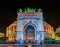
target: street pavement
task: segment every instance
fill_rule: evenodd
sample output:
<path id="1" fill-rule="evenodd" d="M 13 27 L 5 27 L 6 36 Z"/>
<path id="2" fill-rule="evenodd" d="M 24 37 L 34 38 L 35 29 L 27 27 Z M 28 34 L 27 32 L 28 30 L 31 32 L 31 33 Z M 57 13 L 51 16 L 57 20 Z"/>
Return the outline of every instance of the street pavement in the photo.
<path id="1" fill-rule="evenodd" d="M 31 44 L 27 45 L 21 45 L 9 44 L 0 44 L 0 47 L 60 47 L 60 44 L 50 44 L 38 45 L 29 45 Z"/>

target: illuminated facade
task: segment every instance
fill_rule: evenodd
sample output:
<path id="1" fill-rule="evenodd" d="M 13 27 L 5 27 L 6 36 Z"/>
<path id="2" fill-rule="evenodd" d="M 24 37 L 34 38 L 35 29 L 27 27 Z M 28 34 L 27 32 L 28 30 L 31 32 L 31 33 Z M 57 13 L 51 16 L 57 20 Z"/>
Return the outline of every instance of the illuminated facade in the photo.
<path id="1" fill-rule="evenodd" d="M 50 37 L 54 39 L 55 39 L 55 36 L 54 29 L 51 25 L 44 21 L 44 32 L 46 33 L 46 37 Z"/>
<path id="2" fill-rule="evenodd" d="M 27 9 L 28 12 L 22 12 L 21 8 L 19 11 L 21 10 L 21 12 L 18 12 L 17 21 L 14 22 L 6 28 L 6 32 L 7 42 L 15 42 L 15 40 L 18 44 L 19 43 L 23 44 L 24 42 L 24 44 L 27 43 L 31 42 L 32 43 L 39 43 L 40 45 L 41 41 L 43 44 L 44 38 L 44 33 L 48 35 L 45 36 L 48 36 L 52 38 L 55 38 L 54 29 L 51 25 L 44 21 L 43 20 L 43 13 L 42 13 L 40 9 L 39 11 L 41 12 L 35 12 L 35 8 L 33 13 L 31 10 Z M 31 11 L 31 12 L 30 13 L 30 11 Z"/>
<path id="3" fill-rule="evenodd" d="M 16 32 L 17 30 L 16 28 L 17 28 L 17 21 L 15 21 L 6 28 L 6 35 L 8 39 L 7 40 L 8 42 L 13 42 L 13 41 L 16 41 L 16 37 L 13 36 L 16 36 L 16 34 L 13 33 L 13 35 L 12 35 L 13 37 L 10 37 L 11 34 L 12 34 L 12 31 L 14 32 Z M 55 39 L 59 37 L 57 37 L 55 36 L 54 29 L 51 25 L 44 21 L 43 23 L 44 23 L 44 31 L 46 35 L 44 35 L 46 39 L 46 37 L 50 37 L 54 39 L 55 38 Z M 30 37 L 32 36 L 32 39 L 34 35 L 32 35 Z M 14 28 L 11 27 L 13 26 Z M 13 29 L 11 30 L 11 28 Z M 26 36 L 28 38 L 28 36 Z M 9 29 L 9 30 L 8 29 Z M 10 34 L 10 35 L 9 34 Z M 56 38 L 55 38 L 56 37 Z"/>
<path id="4" fill-rule="evenodd" d="M 17 25 L 17 21 L 16 21 L 11 24 L 6 28 L 6 32 L 7 42 L 15 42 L 16 40 L 16 32 L 17 28 L 16 30 Z"/>
<path id="5" fill-rule="evenodd" d="M 16 37 L 14 37 L 14 36 L 16 36 L 16 34 L 14 34 L 14 32 L 16 32 L 17 30 L 16 28 L 17 28 L 17 21 L 15 21 L 6 28 L 6 35 L 8 39 L 7 40 L 9 42 L 9 41 L 12 42 L 12 41 L 16 41 Z M 49 24 L 47 22 L 44 21 L 44 31 L 47 34 L 45 35 L 46 38 L 48 36 L 52 38 L 55 38 L 54 30 L 53 27 Z M 13 35 L 11 35 L 13 30 Z M 13 37 L 10 37 L 10 35 L 13 36 Z M 32 38 L 34 35 L 32 35 Z M 12 28 L 12 27 L 14 27 Z M 9 35 L 9 34 L 11 34 Z M 28 36 L 27 37 L 28 37 Z M 31 36 L 30 36 L 31 37 Z M 14 39 L 14 40 L 13 39 Z"/>
<path id="6" fill-rule="evenodd" d="M 17 39 L 16 37 L 17 43 L 25 43 L 23 42 L 30 43 L 28 42 L 37 43 L 41 43 L 42 42 L 43 44 L 44 37 L 44 33 L 43 20 L 43 13 L 41 12 L 18 12 L 17 23 Z"/>

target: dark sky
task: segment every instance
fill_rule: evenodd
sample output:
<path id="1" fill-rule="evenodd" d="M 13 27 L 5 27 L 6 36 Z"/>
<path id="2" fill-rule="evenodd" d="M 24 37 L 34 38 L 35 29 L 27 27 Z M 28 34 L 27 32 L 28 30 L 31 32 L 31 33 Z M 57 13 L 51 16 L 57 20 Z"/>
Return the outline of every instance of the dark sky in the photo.
<path id="1" fill-rule="evenodd" d="M 58 28 L 56 27 L 60 26 L 60 2 L 58 1 L 46 1 L 48 0 L 42 1 L 22 1 L 24 2 L 17 0 L 18 1 L 13 1 L 9 0 L 11 1 L 3 2 L 0 4 L 0 32 L 5 32 L 5 28 L 11 24 L 12 22 L 16 20 L 17 14 L 17 10 L 20 8 L 25 8 L 29 7 L 34 8 L 41 8 L 42 9 L 44 14 L 43 14 L 45 22 L 46 21 L 55 28 Z"/>

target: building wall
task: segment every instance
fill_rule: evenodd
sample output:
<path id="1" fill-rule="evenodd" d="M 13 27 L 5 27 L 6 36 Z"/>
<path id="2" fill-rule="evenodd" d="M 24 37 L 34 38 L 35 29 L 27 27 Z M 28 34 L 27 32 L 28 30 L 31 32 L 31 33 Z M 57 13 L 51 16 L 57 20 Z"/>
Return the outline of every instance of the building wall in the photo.
<path id="1" fill-rule="evenodd" d="M 17 40 L 16 39 L 16 34 L 12 35 L 11 34 L 15 32 L 16 32 L 17 28 L 16 30 L 17 26 L 17 21 L 14 21 L 13 23 L 9 25 L 6 29 L 6 37 L 8 38 L 7 41 L 9 42 Z M 44 31 L 47 33 L 46 38 L 48 36 L 55 39 L 55 37 L 58 38 L 55 36 L 54 29 L 50 24 L 48 24 L 45 20 L 44 23 Z M 9 36 L 9 34 L 10 34 L 10 35 Z"/>
<path id="2" fill-rule="evenodd" d="M 4 37 L 5 35 L 5 34 L 0 32 L 0 37 Z"/>
<path id="3" fill-rule="evenodd" d="M 6 29 L 6 32 L 7 42 L 14 42 L 16 39 L 16 32 L 17 28 L 16 30 L 17 25 L 17 21 L 14 21 L 13 23 L 9 25 Z"/>
<path id="4" fill-rule="evenodd" d="M 49 24 L 45 21 L 44 22 L 44 30 L 47 35 L 46 36 L 46 37 L 50 37 L 54 39 L 55 39 L 55 37 L 54 28 Z"/>

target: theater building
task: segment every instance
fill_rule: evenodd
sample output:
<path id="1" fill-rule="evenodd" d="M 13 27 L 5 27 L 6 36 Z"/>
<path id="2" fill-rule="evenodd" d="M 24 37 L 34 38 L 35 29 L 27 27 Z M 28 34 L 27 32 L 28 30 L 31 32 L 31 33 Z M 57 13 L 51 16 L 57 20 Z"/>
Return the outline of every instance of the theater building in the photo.
<path id="1" fill-rule="evenodd" d="M 43 18 L 43 12 L 41 11 L 39 12 L 18 12 L 17 15 L 18 13 L 17 20 L 18 21 L 15 21 L 6 28 L 6 32 L 7 42 L 15 42 L 16 40 L 16 42 L 21 44 L 25 43 L 23 44 L 28 43 L 40 43 L 38 44 L 43 43 L 44 43 L 44 34 L 46 33 L 50 35 L 51 36 L 50 34 L 54 34 L 52 32 L 54 31 L 51 31 L 55 29 L 51 29 L 54 27 L 50 26 L 50 24 L 46 24 L 48 23 L 44 21 Z"/>

